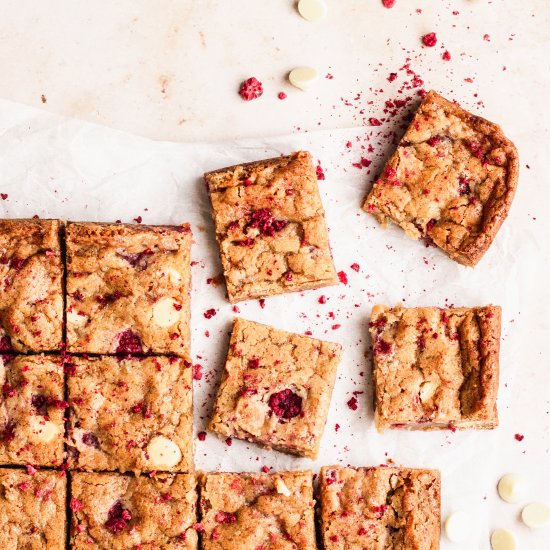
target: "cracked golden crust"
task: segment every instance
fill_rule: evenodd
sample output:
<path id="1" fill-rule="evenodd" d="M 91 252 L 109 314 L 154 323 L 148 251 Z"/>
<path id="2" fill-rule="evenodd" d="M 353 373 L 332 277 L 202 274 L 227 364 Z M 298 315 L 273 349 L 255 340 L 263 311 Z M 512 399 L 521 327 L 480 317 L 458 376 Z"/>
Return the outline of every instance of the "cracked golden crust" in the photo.
<path id="1" fill-rule="evenodd" d="M 315 168 L 309 153 L 301 151 L 287 156 L 225 168 L 204 174 L 205 180 L 211 198 L 213 218 L 230 302 L 261 297 L 293 291 L 300 291 L 338 284 L 338 278 L 334 268 L 322 203 L 319 194 Z M 266 232 L 250 225 L 251 216 L 258 211 L 270 212 L 271 217 L 285 227 Z"/>
<path id="2" fill-rule="evenodd" d="M 64 472 L 39 471 L 31 475 L 22 469 L 0 469 L 0 548 L 7 550 L 64 550 L 66 542 L 66 477 Z"/>
<path id="3" fill-rule="evenodd" d="M 63 383 L 63 366 L 59 357 L 41 355 L 31 356 L 0 356 L 0 422 L 0 464 L 11 465 L 16 464 L 20 465 L 29 464 L 41 466 L 60 466 L 64 458 L 63 441 L 64 434 Z M 38 410 L 33 404 L 33 398 L 44 398 L 44 405 Z"/>
<path id="4" fill-rule="evenodd" d="M 34 352 L 59 350 L 62 342 L 63 302 L 62 280 L 63 270 L 61 255 L 60 234 L 62 223 L 58 220 L 18 219 L 0 220 L 0 350 L 5 350 L 10 346 L 17 352 Z"/>
<path id="5" fill-rule="evenodd" d="M 88 223 L 68 223 L 67 228 L 67 344 L 68 352 L 109 354 L 116 353 L 123 333 L 130 329 L 140 339 L 143 352 L 188 356 L 190 335 L 190 252 L 192 237 L 189 225 L 173 226 L 154 226 Z"/>
<path id="6" fill-rule="evenodd" d="M 411 429 L 464 429 L 468 428 L 491 429 L 498 426 L 497 402 L 501 319 L 501 307 L 491 305 L 483 307 L 442 309 L 430 307 L 418 308 L 389 307 L 378 305 L 373 308 L 370 329 L 373 344 L 375 396 L 375 420 L 379 430 L 389 427 Z"/>
<path id="7" fill-rule="evenodd" d="M 177 445 L 183 457 L 170 471 L 186 472 L 193 469 L 192 408 L 192 369 L 190 363 L 181 359 L 162 357 L 122 358 L 107 357 L 86 359 L 73 357 L 74 374 L 68 376 L 67 382 L 70 411 L 67 439 L 69 467 L 87 470 L 150 471 L 166 469 L 158 467 L 150 458 L 147 451 L 148 444 L 155 436 L 164 436 Z M 97 445 L 85 444 L 90 442 L 90 433 L 97 439 Z"/>
<path id="8" fill-rule="evenodd" d="M 337 466 L 323 466 L 320 473 L 321 533 L 325 550 L 438 550 L 440 535 L 440 473 L 436 470 L 393 468 L 348 468 Z"/>
<path id="9" fill-rule="evenodd" d="M 274 474 L 220 473 L 203 474 L 200 481 L 200 499 L 203 525 L 202 546 L 203 550 L 240 550 L 244 548 L 270 550 L 316 550 L 314 515 L 315 502 L 313 498 L 312 471 L 274 472 Z"/>
<path id="10" fill-rule="evenodd" d="M 315 459 L 318 452 L 327 417 L 341 351 L 341 345 L 282 331 L 266 325 L 236 318 L 235 321 L 223 378 L 219 388 L 209 428 L 221 437 L 232 436 L 258 443 L 265 447 Z M 269 405 L 270 397 L 279 392 L 289 390 L 301 398 L 301 413 L 291 419 L 283 420 L 273 413 Z M 251 360 L 257 360 L 258 367 Z"/>
<path id="11" fill-rule="evenodd" d="M 117 550 L 136 548 L 153 550 L 178 549 L 195 550 L 199 547 L 197 533 L 193 527 L 197 519 L 197 495 L 194 475 L 186 474 L 158 474 L 151 478 L 143 476 L 135 477 L 116 474 L 94 473 L 73 473 L 71 483 L 72 498 L 78 501 L 77 506 L 73 506 L 71 525 L 71 548 L 75 550 L 98 548 Z M 115 534 L 104 526 L 109 516 L 109 511 L 119 501 L 124 508 L 130 512 L 131 518 L 124 529 Z"/>
<path id="12" fill-rule="evenodd" d="M 468 266 L 474 266 L 487 251 L 508 213 L 516 190 L 519 173 L 519 158 L 515 146 L 504 134 L 499 126 L 466 111 L 457 105 L 430 91 L 420 105 L 400 144 L 386 165 L 380 178 L 375 183 L 362 208 L 371 213 L 384 225 L 388 219 L 401 226 L 411 238 L 427 237 L 456 261 Z"/>

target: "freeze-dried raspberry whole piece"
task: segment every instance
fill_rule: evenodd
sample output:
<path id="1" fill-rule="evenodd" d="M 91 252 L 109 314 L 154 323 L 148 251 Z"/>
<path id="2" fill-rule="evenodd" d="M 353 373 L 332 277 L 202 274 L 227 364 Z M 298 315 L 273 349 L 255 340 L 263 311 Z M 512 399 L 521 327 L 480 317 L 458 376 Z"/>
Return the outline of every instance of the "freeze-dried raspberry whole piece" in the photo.
<path id="1" fill-rule="evenodd" d="M 434 47 L 437 43 L 437 37 L 435 32 L 432 32 L 427 34 L 422 37 L 422 42 L 425 46 L 430 47 Z"/>
<path id="2" fill-rule="evenodd" d="M 299 415 L 302 411 L 302 398 L 291 390 L 289 389 L 285 389 L 270 396 L 268 404 L 270 408 L 279 418 L 290 419 Z"/>
<path id="3" fill-rule="evenodd" d="M 117 501 L 111 508 L 108 513 L 108 519 L 105 524 L 105 527 L 115 534 L 119 533 L 127 527 L 128 523 L 132 518 L 131 514 L 128 510 L 123 507 L 121 502 Z"/>
<path id="4" fill-rule="evenodd" d="M 391 352 L 392 348 L 392 344 L 387 342 L 383 339 L 379 339 L 376 344 L 375 350 L 377 353 L 384 354 L 388 354 Z"/>
<path id="5" fill-rule="evenodd" d="M 47 400 L 46 396 L 42 395 L 33 395 L 31 398 L 31 403 L 38 413 L 42 415 L 46 415 L 47 413 L 46 407 L 47 405 Z"/>
<path id="6" fill-rule="evenodd" d="M 383 6 L 388 9 L 393 7 L 395 5 L 395 1 L 397 0 L 382 0 Z"/>
<path id="7" fill-rule="evenodd" d="M 254 77 L 251 77 L 241 83 L 240 87 L 239 94 L 243 100 L 248 101 L 255 99 L 259 97 L 263 94 L 263 88 L 262 84 L 259 80 Z"/>
<path id="8" fill-rule="evenodd" d="M 12 348 L 10 339 L 7 335 L 0 337 L 0 352 L 7 352 L 12 351 Z"/>
<path id="9" fill-rule="evenodd" d="M 70 506 L 71 510 L 75 511 L 79 511 L 83 509 L 83 503 L 79 500 L 73 497 L 70 500 Z"/>
<path id="10" fill-rule="evenodd" d="M 247 227 L 253 228 L 257 228 L 262 236 L 272 236 L 286 227 L 288 221 L 282 220 L 274 220 L 271 210 L 264 208 L 255 211 L 251 213 L 249 222 Z"/>
<path id="11" fill-rule="evenodd" d="M 99 449 L 100 447 L 99 441 L 96 435 L 90 432 L 89 432 L 82 434 L 82 441 L 85 445 Z"/>
<path id="12" fill-rule="evenodd" d="M 154 253 L 150 249 L 146 249 L 139 253 L 117 253 L 117 257 L 118 256 L 126 261 L 133 267 L 138 271 L 142 271 L 146 269 L 148 265 L 148 257 Z"/>
<path id="13" fill-rule="evenodd" d="M 236 515 L 237 514 L 224 512 L 222 511 L 223 512 L 218 512 L 215 517 L 215 519 L 218 523 L 227 524 L 231 524 L 236 522 L 237 518 L 236 519 Z"/>
<path id="14" fill-rule="evenodd" d="M 143 352 L 142 343 L 140 337 L 129 329 L 120 334 L 117 347 L 115 353 L 120 354 L 135 354 Z"/>
<path id="15" fill-rule="evenodd" d="M 12 441 L 15 437 L 15 423 L 12 421 L 8 421 L 5 426 L 2 432 L 1 437 L 2 440 L 7 443 Z"/>

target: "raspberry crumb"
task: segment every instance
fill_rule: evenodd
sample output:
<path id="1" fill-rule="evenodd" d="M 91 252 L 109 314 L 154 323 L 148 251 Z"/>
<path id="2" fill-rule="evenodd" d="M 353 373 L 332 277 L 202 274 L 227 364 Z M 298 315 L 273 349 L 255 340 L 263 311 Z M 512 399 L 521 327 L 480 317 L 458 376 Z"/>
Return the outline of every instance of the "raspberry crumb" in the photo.
<path id="1" fill-rule="evenodd" d="M 211 318 L 217 314 L 217 311 L 213 308 L 206 310 L 203 315 L 206 319 L 210 319 Z"/>
<path id="2" fill-rule="evenodd" d="M 343 284 L 348 284 L 348 280 L 347 275 L 344 271 L 339 271 L 338 274 L 339 281 Z"/>
<path id="3" fill-rule="evenodd" d="M 200 364 L 196 364 L 194 365 L 193 366 L 193 379 L 196 380 L 201 380 L 203 376 L 202 371 L 202 367 Z"/>
<path id="4" fill-rule="evenodd" d="M 373 126 L 381 126 L 382 123 L 381 122 L 379 119 L 372 117 L 371 116 L 368 120 L 370 125 Z"/>
<path id="5" fill-rule="evenodd" d="M 323 295 L 318 298 L 318 303 L 321 304 L 326 304 L 327 300 L 326 296 L 324 295 Z"/>
<path id="6" fill-rule="evenodd" d="M 353 397 L 347 401 L 347 404 L 350 409 L 354 411 L 358 410 L 357 399 L 356 397 Z"/>
<path id="7" fill-rule="evenodd" d="M 325 180 L 325 175 L 322 167 L 320 162 L 319 160 L 316 169 L 317 180 Z"/>
<path id="8" fill-rule="evenodd" d="M 437 43 L 437 37 L 435 32 L 432 32 L 427 34 L 422 37 L 422 43 L 427 47 L 432 47 L 436 45 Z"/>
<path id="9" fill-rule="evenodd" d="M 358 263 L 355 263 L 351 264 L 350 268 L 356 272 L 359 272 L 360 268 L 360 265 Z"/>
<path id="10" fill-rule="evenodd" d="M 231 438 L 227 438 L 225 441 L 225 442 L 227 446 L 231 446 L 232 444 L 232 440 Z"/>
<path id="11" fill-rule="evenodd" d="M 279 92 L 278 97 L 281 100 L 283 100 L 287 98 L 287 94 L 283 92 Z"/>
<path id="12" fill-rule="evenodd" d="M 382 0 L 383 6 L 388 9 L 394 7 L 395 3 L 396 0 Z"/>
<path id="13" fill-rule="evenodd" d="M 241 83 L 240 87 L 239 94 L 244 101 L 249 101 L 260 97 L 263 93 L 263 88 L 262 84 L 259 80 L 254 77 L 251 77 Z"/>
<path id="14" fill-rule="evenodd" d="M 70 500 L 70 506 L 71 510 L 75 511 L 79 511 L 83 509 L 83 503 L 79 500 L 73 497 Z"/>
<path id="15" fill-rule="evenodd" d="M 8 196 L 8 194 L 6 193 L 0 193 L 0 198 L 3 200 L 7 200 Z"/>
<path id="16" fill-rule="evenodd" d="M 447 61 L 451 60 L 451 55 L 449 51 L 445 51 L 442 56 L 442 59 L 446 61 Z"/>
<path id="17" fill-rule="evenodd" d="M 205 441 L 207 435 L 205 431 L 202 431 L 198 433 L 197 436 L 200 442 L 201 441 Z"/>
<path id="18" fill-rule="evenodd" d="M 519 442 L 523 441 L 524 437 L 524 435 L 517 433 L 514 436 L 515 440 Z"/>

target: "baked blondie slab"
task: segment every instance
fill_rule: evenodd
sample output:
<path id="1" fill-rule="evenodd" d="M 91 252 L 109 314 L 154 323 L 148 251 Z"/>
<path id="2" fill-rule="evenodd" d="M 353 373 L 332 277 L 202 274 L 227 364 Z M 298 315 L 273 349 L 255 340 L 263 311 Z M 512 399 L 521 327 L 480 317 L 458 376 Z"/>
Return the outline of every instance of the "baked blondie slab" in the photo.
<path id="1" fill-rule="evenodd" d="M 194 527 L 197 521 L 197 498 L 195 478 L 193 474 L 158 474 L 153 477 L 102 473 L 73 473 L 71 481 L 71 496 L 70 507 L 72 512 L 70 542 L 73 550 L 96 548 L 115 550 L 140 549 L 178 549 L 195 550 L 199 547 L 197 533 Z"/>
<path id="2" fill-rule="evenodd" d="M 440 537 L 440 473 L 436 470 L 379 467 L 375 468 L 353 468 L 337 466 L 326 466 L 321 468 L 320 479 L 320 512 L 322 541 L 324 550 L 438 550 Z"/>
<path id="3" fill-rule="evenodd" d="M 262 324 L 235 318 L 225 370 L 214 407 L 209 429 L 224 437 L 233 436 L 255 442 L 267 447 L 302 456 L 314 458 L 318 452 L 327 417 L 341 351 L 341 345 L 287 332 Z"/>
<path id="4" fill-rule="evenodd" d="M 301 151 L 287 156 L 225 168 L 204 174 L 211 200 L 214 223 L 230 302 L 339 284 L 333 263 L 323 209 L 319 194 L 315 168 L 309 153 Z"/>
<path id="5" fill-rule="evenodd" d="M 64 434 L 64 414 L 68 404 L 64 401 L 63 374 L 61 357 L 41 355 L 26 356 L 0 355 L 0 465 L 10 465 L 61 466 L 64 456 L 63 444 Z"/>
<path id="6" fill-rule="evenodd" d="M 25 469 L 16 469 L 6 468 L 0 470 L 0 547 L 4 550 L 65 550 L 66 540 L 66 476 L 64 472 L 44 471 L 36 471 L 29 475 Z"/>
<path id="7" fill-rule="evenodd" d="M 375 216 L 384 226 L 389 219 L 404 229 L 409 236 L 415 239 L 425 237 L 439 247 L 453 259 L 468 266 L 474 266 L 487 251 L 508 214 L 517 185 L 519 170 L 519 162 L 516 148 L 504 134 L 499 126 L 472 114 L 430 90 L 423 100 L 397 149 L 390 158 L 364 203 L 363 208 Z"/>
<path id="8" fill-rule="evenodd" d="M 62 343 L 63 303 L 63 292 L 62 288 L 63 266 L 61 254 L 60 233 L 63 224 L 57 220 L 21 219 L 0 220 L 0 353 L 8 351 L 23 352 L 35 352 L 59 350 Z"/>
<path id="9" fill-rule="evenodd" d="M 433 307 L 417 308 L 389 307 L 378 305 L 373 308 L 370 329 L 373 345 L 375 397 L 375 421 L 379 430 L 386 428 L 427 429 L 491 429 L 498 425 L 496 401 L 498 389 L 501 310 L 499 306 L 441 309 Z"/>
<path id="10" fill-rule="evenodd" d="M 68 373 L 67 381 L 69 405 L 69 417 L 67 441 L 69 467 L 87 470 L 152 471 L 172 471 L 185 472 L 193 469 L 192 412 L 192 369 L 190 364 L 182 359 L 174 357 L 142 357 L 138 358 L 96 357 L 91 358 L 73 357 L 66 369 Z"/>
<path id="11" fill-rule="evenodd" d="M 202 533 L 202 550 L 282 549 L 313 550 L 317 548 L 316 543 L 314 519 L 314 505 L 312 482 L 312 471 L 300 471 L 269 474 L 239 473 L 211 473 L 202 475 L 200 485 L 200 497 Z"/>
<path id="12" fill-rule="evenodd" d="M 151 226 L 91 223 L 68 223 L 66 232 L 67 244 L 67 348 L 70 353 L 126 354 L 150 353 L 189 356 L 190 286 L 190 252 L 192 237 L 189 225 L 173 226 Z"/>

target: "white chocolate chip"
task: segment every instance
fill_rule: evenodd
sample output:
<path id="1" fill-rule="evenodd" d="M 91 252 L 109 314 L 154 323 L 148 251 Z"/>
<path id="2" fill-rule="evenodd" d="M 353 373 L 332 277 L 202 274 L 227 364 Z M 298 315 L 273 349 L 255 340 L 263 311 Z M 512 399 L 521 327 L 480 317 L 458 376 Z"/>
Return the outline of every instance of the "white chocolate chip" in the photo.
<path id="1" fill-rule="evenodd" d="M 83 326 L 88 320 L 88 316 L 86 315 L 82 315 L 78 313 L 71 309 L 67 311 L 67 323 L 73 326 Z"/>
<path id="2" fill-rule="evenodd" d="M 168 327 L 176 323 L 180 316 L 179 311 L 174 306 L 175 302 L 170 298 L 164 298 L 157 302 L 153 307 L 153 319 L 156 324 L 161 327 Z"/>
<path id="3" fill-rule="evenodd" d="M 497 489 L 499 496 L 505 501 L 509 503 L 518 503 L 524 496 L 526 488 L 526 484 L 523 478 L 517 474 L 506 474 L 498 481 Z"/>
<path id="4" fill-rule="evenodd" d="M 550 507 L 543 503 L 531 503 L 523 508 L 521 515 L 523 523 L 531 528 L 540 528 L 550 521 Z"/>
<path id="5" fill-rule="evenodd" d="M 447 518 L 445 524 L 445 531 L 449 540 L 453 542 L 462 542 L 468 539 L 471 524 L 470 517 L 466 512 L 458 511 L 450 514 Z"/>
<path id="6" fill-rule="evenodd" d="M 317 80 L 318 74 L 316 70 L 312 68 L 308 67 L 299 67 L 292 70 L 289 75 L 289 80 L 292 85 L 304 91 L 309 88 L 311 84 L 312 84 Z"/>
<path id="7" fill-rule="evenodd" d="M 497 529 L 492 533 L 491 538 L 491 546 L 492 550 L 516 550 L 516 541 L 513 533 L 505 529 Z"/>
<path id="8" fill-rule="evenodd" d="M 147 453 L 149 457 L 149 460 L 156 469 L 170 469 L 177 465 L 182 460 L 182 454 L 180 448 L 171 440 L 164 436 L 157 436 L 152 438 L 147 447 Z"/>
<path id="9" fill-rule="evenodd" d="M 436 384 L 431 382 L 424 382 L 421 386 L 420 388 L 419 395 L 421 401 L 424 402 L 428 401 L 434 394 L 437 388 Z"/>
<path id="10" fill-rule="evenodd" d="M 180 273 L 176 270 L 172 268 L 168 268 L 165 272 L 165 274 L 170 282 L 173 283 L 178 283 L 180 282 L 182 278 Z"/>
<path id="11" fill-rule="evenodd" d="M 299 0 L 298 6 L 298 10 L 301 16 L 305 19 L 312 22 L 318 21 L 322 19 L 326 16 L 327 12 L 327 8 L 326 3 L 322 0 Z"/>
<path id="12" fill-rule="evenodd" d="M 276 489 L 278 493 L 283 495 L 287 497 L 291 496 L 291 492 L 286 485 L 282 479 L 278 478 L 277 478 L 274 483 Z"/>
<path id="13" fill-rule="evenodd" d="M 29 420 L 30 433 L 31 437 L 35 442 L 42 443 L 49 443 L 55 439 L 60 433 L 58 426 L 52 422 L 39 416 L 32 416 Z"/>

